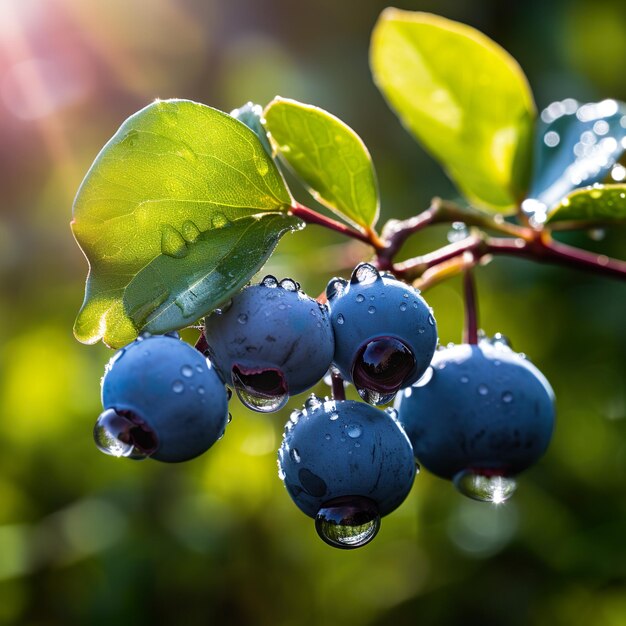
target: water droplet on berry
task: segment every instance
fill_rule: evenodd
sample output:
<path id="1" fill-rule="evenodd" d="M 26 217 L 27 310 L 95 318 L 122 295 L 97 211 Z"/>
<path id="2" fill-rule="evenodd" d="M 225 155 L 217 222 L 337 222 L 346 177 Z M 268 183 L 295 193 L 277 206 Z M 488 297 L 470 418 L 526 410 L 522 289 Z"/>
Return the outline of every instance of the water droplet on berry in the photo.
<path id="1" fill-rule="evenodd" d="M 483 396 L 487 395 L 489 392 L 489 391 L 488 387 L 484 384 L 480 384 L 478 387 L 478 393 Z"/>
<path id="2" fill-rule="evenodd" d="M 131 443 L 125 442 L 118 438 L 126 433 L 128 429 L 126 418 L 119 415 L 112 409 L 108 409 L 101 414 L 96 423 L 94 429 L 94 440 L 99 450 L 108 455 L 116 457 L 128 457 L 132 452 L 134 447 Z"/>
<path id="3" fill-rule="evenodd" d="M 505 476 L 482 473 L 471 470 L 465 470 L 456 475 L 453 480 L 455 486 L 460 493 L 472 499 L 497 504 L 503 503 L 512 496 L 517 486 L 515 479 Z"/>
<path id="4" fill-rule="evenodd" d="M 355 269 L 351 277 L 351 283 L 359 283 L 362 285 L 368 285 L 380 280 L 380 276 L 378 270 L 372 265 L 368 263 L 360 263 Z"/>
<path id="5" fill-rule="evenodd" d="M 460 377 L 460 382 L 464 384 L 468 383 L 469 381 L 469 377 L 465 375 L 464 375 Z"/>
<path id="6" fill-rule="evenodd" d="M 365 300 L 365 297 L 362 295 L 364 294 L 357 294 L 356 299 L 355 297 L 356 302 L 361 303 Z"/>
<path id="7" fill-rule="evenodd" d="M 509 391 L 505 391 L 502 395 L 502 401 L 507 404 L 512 402 L 513 398 L 513 394 Z"/>
<path id="8" fill-rule="evenodd" d="M 330 414 L 329 419 L 332 421 L 336 421 L 339 417 L 338 413 L 335 412 Z"/>
<path id="9" fill-rule="evenodd" d="M 506 347 L 510 348 L 511 344 L 510 340 L 506 336 L 501 333 L 496 333 L 493 337 L 490 342 L 493 346 L 500 347 Z"/>
<path id="10" fill-rule="evenodd" d="M 368 313 L 370 314 L 374 314 L 376 312 L 376 308 L 373 306 L 369 306 L 368 309 Z"/>
<path id="11" fill-rule="evenodd" d="M 272 275 L 266 275 L 261 282 L 262 285 L 269 288 L 276 288 L 278 285 L 278 280 Z"/>
<path id="12" fill-rule="evenodd" d="M 386 404 L 390 402 L 395 398 L 396 392 L 388 394 L 384 394 L 377 391 L 371 389 L 361 388 L 357 388 L 358 393 L 363 400 L 369 404 L 376 406 Z"/>
<path id="13" fill-rule="evenodd" d="M 155 433 L 143 420 L 127 411 L 118 411 L 108 408 L 100 415 L 95 425 L 93 434 L 96 445 L 100 451 L 112 456 L 139 459 L 145 458 L 154 452 L 158 446 L 158 442 Z"/>
<path id="14" fill-rule="evenodd" d="M 325 440 L 330 441 L 331 439 L 331 435 L 328 433 L 326 433 L 325 436 Z"/>
<path id="15" fill-rule="evenodd" d="M 299 453 L 297 449 L 293 447 L 290 451 L 290 456 L 293 461 L 297 464 L 301 463 L 301 458 Z"/>
<path id="16" fill-rule="evenodd" d="M 375 537 L 380 527 L 380 517 L 377 505 L 370 499 L 360 496 L 343 496 L 326 502 L 319 511 L 315 519 L 315 526 L 319 536 L 328 544 L 334 547 L 345 549 L 357 548 L 366 545 Z"/>
<path id="17" fill-rule="evenodd" d="M 315 394 L 311 394 L 305 401 L 304 405 L 306 409 L 311 410 L 318 408 L 322 405 L 322 401 Z"/>
<path id="18" fill-rule="evenodd" d="M 239 324 L 244 325 L 246 324 L 248 320 L 248 316 L 247 315 L 242 313 L 238 316 L 237 320 Z"/>
<path id="19" fill-rule="evenodd" d="M 286 278 L 280 281 L 280 287 L 281 287 L 287 291 L 293 292 L 298 291 L 299 287 L 299 284 L 295 281 L 289 278 Z"/>
<path id="20" fill-rule="evenodd" d="M 373 391 L 386 396 L 391 394 L 391 398 L 402 387 L 404 382 L 413 371 L 416 364 L 411 350 L 401 340 L 391 337 L 380 337 L 367 342 L 357 353 L 352 369 L 352 379 L 355 385 L 359 388 Z"/>
<path id="21" fill-rule="evenodd" d="M 183 382 L 179 380 L 175 380 L 172 385 L 172 389 L 175 393 L 179 394 L 183 392 L 185 387 L 184 386 Z"/>
<path id="22" fill-rule="evenodd" d="M 386 413 L 394 419 L 397 419 L 398 415 L 398 411 L 394 408 L 392 407 L 388 407 L 390 408 L 385 409 L 385 413 Z"/>
<path id="23" fill-rule="evenodd" d="M 347 435 L 351 438 L 355 439 L 361 436 L 362 432 L 362 428 L 359 424 L 353 423 L 352 423 L 347 426 L 346 431 Z"/>
<path id="24" fill-rule="evenodd" d="M 407 304 L 403 302 L 404 303 L 401 303 L 399 307 L 401 311 L 405 312 L 407 308 Z"/>
<path id="25" fill-rule="evenodd" d="M 232 414 L 229 411 L 227 418 L 227 424 L 231 423 L 233 418 Z"/>
<path id="26" fill-rule="evenodd" d="M 341 325 L 344 324 L 344 316 L 341 314 L 340 313 L 337 317 L 336 322 L 337 320 L 337 324 Z"/>
<path id="27" fill-rule="evenodd" d="M 435 321 L 433 316 L 429 314 L 428 321 L 431 326 L 433 326 L 435 325 Z"/>
<path id="28" fill-rule="evenodd" d="M 181 367 L 181 374 L 185 377 L 189 378 L 193 376 L 193 369 L 190 365 L 185 365 Z"/>
<path id="29" fill-rule="evenodd" d="M 203 386 L 199 386 L 197 390 L 197 392 L 199 395 L 203 395 L 205 394 L 205 390 Z"/>
<path id="30" fill-rule="evenodd" d="M 165 336 L 177 339 L 180 339 L 180 335 L 178 331 L 170 331 L 165 333 Z"/>
<path id="31" fill-rule="evenodd" d="M 341 278 L 333 278 L 328 284 L 326 290 L 326 295 L 329 300 L 333 298 L 341 296 L 343 294 L 348 283 L 345 279 Z"/>
<path id="32" fill-rule="evenodd" d="M 279 410 L 287 403 L 289 397 L 283 374 L 278 370 L 271 368 L 263 369 L 259 368 L 247 369 L 242 366 L 234 365 L 232 369 L 232 378 L 234 387 L 240 400 L 246 407 L 259 412 L 271 412 Z"/>
<path id="33" fill-rule="evenodd" d="M 231 388 L 227 387 L 226 388 L 227 396 L 227 400 L 230 401 L 233 393 Z"/>

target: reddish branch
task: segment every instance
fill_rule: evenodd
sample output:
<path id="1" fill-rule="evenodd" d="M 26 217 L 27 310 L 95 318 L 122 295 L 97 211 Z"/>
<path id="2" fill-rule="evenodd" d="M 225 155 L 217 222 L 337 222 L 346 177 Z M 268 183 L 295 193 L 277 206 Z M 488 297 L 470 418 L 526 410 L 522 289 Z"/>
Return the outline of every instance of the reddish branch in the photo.
<path id="1" fill-rule="evenodd" d="M 492 255 L 507 255 L 584 270 L 626 280 L 626 262 L 584 250 L 555 241 L 551 236 L 549 228 L 535 229 L 506 222 L 501 215 L 492 216 L 474 209 L 461 207 L 452 202 L 434 198 L 430 207 L 418 215 L 406 220 L 392 220 L 387 223 L 380 237 L 372 228 L 360 230 L 355 229 L 298 204 L 291 208 L 291 212 L 308 223 L 320 225 L 370 245 L 376 254 L 374 263 L 382 270 L 389 270 L 402 279 L 424 289 L 474 266 Z M 433 224 L 461 222 L 474 228 L 473 233 L 461 241 L 445 246 L 433 252 L 394 264 L 394 259 L 407 239 L 415 233 Z M 493 232 L 506 237 L 490 236 L 487 232 Z"/>

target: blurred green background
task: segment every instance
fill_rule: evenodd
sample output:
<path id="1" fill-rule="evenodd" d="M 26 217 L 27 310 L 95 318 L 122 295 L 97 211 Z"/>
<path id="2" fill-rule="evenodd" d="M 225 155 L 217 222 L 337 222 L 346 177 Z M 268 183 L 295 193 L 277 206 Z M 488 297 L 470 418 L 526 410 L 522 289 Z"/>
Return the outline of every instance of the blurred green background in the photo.
<path id="1" fill-rule="evenodd" d="M 488 333 L 503 332 L 544 371 L 558 394 L 558 423 L 553 444 L 539 465 L 524 475 L 514 500 L 498 508 L 465 500 L 448 484 L 422 472 L 409 499 L 384 522 L 377 540 L 354 553 L 334 550 L 318 540 L 311 521 L 293 506 L 276 474 L 276 450 L 289 409 L 270 416 L 256 415 L 233 402 L 233 420 L 224 439 L 203 457 L 178 467 L 105 458 L 93 445 L 91 431 L 99 410 L 99 382 L 109 350 L 77 344 L 70 329 L 82 298 L 87 265 L 71 236 L 68 224 L 74 192 L 98 151 L 126 117 L 155 98 L 185 97 L 229 111 L 250 99 L 264 104 L 277 94 L 320 105 L 348 122 L 367 143 L 377 168 L 383 203 L 381 220 L 415 214 L 436 194 L 454 198 L 455 192 L 437 165 L 406 135 L 371 82 L 368 67 L 368 37 L 384 2 L 372 0 L 300 2 L 273 0 L 0 0 L 0 531 L 0 624 L 55 625 L 253 624 L 279 626 L 318 624 L 365 625 L 405 624 L 626 625 L 626 283 L 503 258 L 477 272 L 482 325 Z M 565 96 L 591 101 L 611 97 L 626 99 L 626 18 L 622 0 L 501 2 L 486 0 L 397 1 L 399 8 L 433 11 L 486 31 L 517 58 L 529 77 L 539 108 Z M 284 239 L 267 267 L 273 274 L 297 278 L 309 293 L 318 294 L 332 275 L 345 273 L 365 252 L 314 226 Z M 462 309 L 458 283 L 452 280 L 427 294 L 439 323 L 441 342 L 460 341 Z M 624 258 L 624 230 L 617 229 L 598 242 L 581 233 L 572 239 L 580 245 Z M 445 243 L 445 227 L 419 235 L 406 252 L 421 253 Z"/>

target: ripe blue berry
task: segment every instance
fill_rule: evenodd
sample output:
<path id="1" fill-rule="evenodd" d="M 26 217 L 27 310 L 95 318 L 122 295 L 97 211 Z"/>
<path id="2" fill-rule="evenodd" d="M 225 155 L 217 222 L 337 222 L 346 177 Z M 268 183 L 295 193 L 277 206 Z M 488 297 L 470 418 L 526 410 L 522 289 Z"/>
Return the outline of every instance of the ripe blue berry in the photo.
<path id="1" fill-rule="evenodd" d="M 355 548 L 366 544 L 375 536 L 380 524 L 380 517 L 388 514 L 400 505 L 409 493 L 414 480 L 416 469 L 411 446 L 406 435 L 395 418 L 395 410 L 382 411 L 361 402 L 347 401 L 321 401 L 312 395 L 305 404 L 304 410 L 294 412 L 286 426 L 283 440 L 279 452 L 279 473 L 292 499 L 303 512 L 316 520 L 316 529 L 323 540 L 336 547 Z"/>
<path id="2" fill-rule="evenodd" d="M 261 283 L 248 286 L 237 295 L 227 309 L 215 312 L 205 320 L 205 335 L 213 361 L 227 383 L 234 386 L 242 402 L 251 409 L 264 412 L 279 410 L 285 404 L 289 396 L 302 392 L 314 385 L 322 378 L 330 365 L 334 349 L 334 340 L 327 307 L 320 304 L 302 292 L 293 280 L 285 279 L 279 283 L 273 276 L 266 276 Z"/>
<path id="3" fill-rule="evenodd" d="M 226 388 L 209 361 L 189 344 L 170 336 L 144 336 L 118 351 L 108 364 L 102 383 L 102 402 L 105 409 L 96 423 L 94 434 L 98 448 L 114 456 L 149 457 L 162 461 L 175 462 L 187 460 L 205 452 L 223 434 L 228 418 L 228 398 Z"/>
<path id="4" fill-rule="evenodd" d="M 388 274 L 380 275 L 372 265 L 364 263 L 356 267 L 349 282 L 339 278 L 332 279 L 328 284 L 327 291 L 335 340 L 334 363 L 344 378 L 354 384 L 363 398 L 372 404 L 382 404 L 390 401 L 398 390 L 411 384 L 420 378 L 430 363 L 437 344 L 437 328 L 430 309 L 416 290 Z"/>
<path id="5" fill-rule="evenodd" d="M 516 486 L 511 477 L 526 469 L 538 460 L 547 449 L 554 427 L 554 394 L 547 380 L 537 368 L 498 338 L 494 343 L 482 339 L 478 345 L 454 345 L 436 352 L 431 368 L 420 382 L 405 390 L 396 402 L 399 418 L 413 445 L 416 457 L 425 468 L 441 477 L 454 480 L 458 489 L 473 498 L 498 502 L 507 499 Z"/>

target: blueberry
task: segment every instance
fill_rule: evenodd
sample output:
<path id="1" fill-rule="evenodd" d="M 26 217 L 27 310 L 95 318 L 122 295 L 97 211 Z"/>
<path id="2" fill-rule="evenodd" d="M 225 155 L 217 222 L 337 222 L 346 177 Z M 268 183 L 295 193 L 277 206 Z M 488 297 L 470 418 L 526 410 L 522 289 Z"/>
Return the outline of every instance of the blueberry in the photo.
<path id="1" fill-rule="evenodd" d="M 209 361 L 189 344 L 170 336 L 144 336 L 117 352 L 108 364 L 102 384 L 102 402 L 105 409 L 98 420 L 94 433 L 99 449 L 116 456 L 149 457 L 162 461 L 177 462 L 190 459 L 204 452 L 223 434 L 228 418 L 228 401 L 226 388 Z"/>
<path id="2" fill-rule="evenodd" d="M 396 279 L 390 274 L 381 275 L 372 265 L 364 263 L 356 267 L 349 282 L 340 278 L 334 278 L 328 283 L 327 292 L 335 340 L 334 363 L 344 378 L 354 384 L 363 398 L 374 404 L 389 402 L 399 389 L 410 385 L 420 378 L 430 363 L 437 344 L 437 328 L 430 309 L 417 290 Z"/>
<path id="3" fill-rule="evenodd" d="M 348 401 L 321 401 L 312 395 L 305 404 L 304 410 L 294 412 L 286 426 L 285 433 L 279 452 L 279 473 L 293 501 L 307 515 L 316 519 L 316 527 L 323 540 L 336 547 L 349 548 L 359 547 L 371 541 L 379 528 L 380 518 L 397 508 L 407 496 L 413 483 L 416 469 L 410 442 L 397 421 L 393 409 L 382 411 L 362 402 Z"/>
<path id="4" fill-rule="evenodd" d="M 314 385 L 324 376 L 331 362 L 334 349 L 334 339 L 327 308 L 300 291 L 299 285 L 288 278 L 279 283 L 273 276 L 266 276 L 261 283 L 248 286 L 233 298 L 229 308 L 214 313 L 205 320 L 205 335 L 213 361 L 227 383 L 233 385 L 243 403 L 250 408 L 263 412 L 279 410 L 285 404 L 289 396 L 302 392 Z"/>
<path id="5" fill-rule="evenodd" d="M 417 459 L 426 469 L 443 478 L 454 480 L 458 490 L 476 499 L 500 502 L 510 496 L 515 485 L 510 478 L 531 466 L 544 454 L 550 442 L 554 425 L 554 394 L 547 380 L 533 364 L 510 349 L 504 341 L 481 340 L 478 345 L 461 344 L 440 350 L 434 356 L 431 370 L 397 399 L 398 418 L 412 442 Z"/>

